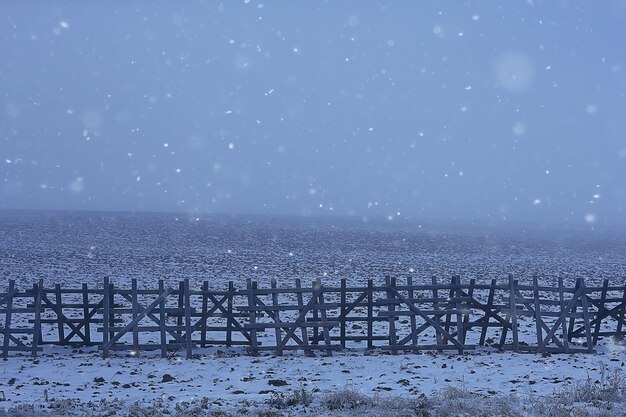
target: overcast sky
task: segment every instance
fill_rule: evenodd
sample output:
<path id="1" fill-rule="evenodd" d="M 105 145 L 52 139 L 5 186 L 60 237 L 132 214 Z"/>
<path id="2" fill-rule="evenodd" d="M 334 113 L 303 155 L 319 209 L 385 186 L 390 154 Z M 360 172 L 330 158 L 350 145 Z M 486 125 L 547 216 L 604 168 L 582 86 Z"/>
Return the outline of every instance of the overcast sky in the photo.
<path id="1" fill-rule="evenodd" d="M 626 200 L 626 0 L 588 1 L 328 1 L 230 1 L 226 2 L 84 1 L 1 1 L 0 10 L 0 208 L 136 210 L 220 213 L 274 213 L 304 215 L 349 215 L 373 218 L 454 218 L 512 222 L 527 221 L 609 224 L 624 223 Z"/>

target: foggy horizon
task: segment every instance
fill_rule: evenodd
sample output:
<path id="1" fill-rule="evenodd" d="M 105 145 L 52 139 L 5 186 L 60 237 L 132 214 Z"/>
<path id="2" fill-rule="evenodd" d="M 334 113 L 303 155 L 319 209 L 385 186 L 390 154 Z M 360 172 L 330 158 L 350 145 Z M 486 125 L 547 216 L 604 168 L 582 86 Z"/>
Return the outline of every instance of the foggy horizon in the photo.
<path id="1" fill-rule="evenodd" d="M 246 0 L 232 3 L 194 2 L 186 5 L 137 1 L 129 3 L 3 2 L 0 6 L 0 168 L 0 210 L 69 210 L 274 215 L 317 217 L 342 216 L 380 221 L 445 219 L 508 224 L 567 224 L 579 226 L 623 226 L 626 192 L 626 51 L 618 45 L 626 36 L 626 1 L 616 0 L 596 4 L 558 1 L 364 4 L 356 1 L 291 3 Z"/>

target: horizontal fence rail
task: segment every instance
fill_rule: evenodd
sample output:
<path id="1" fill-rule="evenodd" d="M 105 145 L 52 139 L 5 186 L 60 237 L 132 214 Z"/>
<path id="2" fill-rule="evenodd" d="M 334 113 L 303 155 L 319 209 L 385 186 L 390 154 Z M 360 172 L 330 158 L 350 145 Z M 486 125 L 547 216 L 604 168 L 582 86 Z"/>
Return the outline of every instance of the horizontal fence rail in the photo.
<path id="1" fill-rule="evenodd" d="M 482 345 L 505 350 L 545 353 L 593 352 L 600 338 L 612 336 L 617 344 L 623 340 L 626 321 L 626 285 L 613 286 L 605 279 L 599 287 L 587 286 L 583 279 L 577 279 L 573 286 L 566 286 L 560 278 L 556 286 L 545 285 L 536 277 L 522 284 L 511 276 L 504 282 L 477 283 L 474 279 L 464 282 L 457 275 L 445 282 L 433 278 L 427 283 L 414 284 L 411 277 L 401 281 L 391 277 L 376 285 L 371 279 L 361 286 L 349 286 L 344 278 L 336 284 L 325 284 L 318 279 L 305 286 L 298 278 L 292 286 L 280 287 L 275 279 L 268 287 L 260 287 L 256 281 L 247 280 L 245 287 L 237 287 L 231 280 L 223 290 L 210 289 L 207 280 L 198 288 L 191 288 L 188 279 L 168 288 L 160 279 L 156 289 L 139 288 L 136 279 L 130 282 L 130 288 L 122 288 L 105 278 L 101 287 L 62 288 L 60 283 L 47 288 L 42 279 L 27 289 L 18 289 L 15 282 L 10 279 L 6 292 L 0 293 L 0 352 L 5 359 L 13 352 L 27 352 L 36 357 L 44 345 L 75 346 L 96 346 L 104 357 L 121 350 L 134 356 L 143 351 L 158 350 L 164 358 L 171 352 L 184 352 L 187 358 L 192 358 L 195 350 L 212 346 L 244 346 L 252 356 L 267 350 L 281 356 L 285 351 L 300 350 L 306 355 L 315 355 L 316 351 L 329 355 L 338 350 L 349 348 L 383 349 L 394 353 L 427 350 L 465 352 Z"/>

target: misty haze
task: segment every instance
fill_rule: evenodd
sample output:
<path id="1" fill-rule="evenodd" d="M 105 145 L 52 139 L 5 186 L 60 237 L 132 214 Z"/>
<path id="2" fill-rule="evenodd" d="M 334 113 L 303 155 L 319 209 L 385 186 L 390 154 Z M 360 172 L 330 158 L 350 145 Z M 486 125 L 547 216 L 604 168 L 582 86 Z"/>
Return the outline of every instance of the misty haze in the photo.
<path id="1" fill-rule="evenodd" d="M 0 416 L 289 416 L 602 417 L 625 416 L 626 403 L 626 49 L 626 0 L 376 1 L 36 1 L 1 0 L 0 7 L 0 353 Z"/>
<path id="2" fill-rule="evenodd" d="M 538 222 L 588 224 L 624 224 L 626 161 L 626 52 L 617 45 L 625 34 L 626 9 L 623 2 L 509 2 L 498 6 L 481 2 L 362 5 L 358 2 L 324 3 L 197 2 L 183 6 L 165 3 L 46 2 L 42 4 L 7 1 L 1 4 L 0 133 L 1 208 L 165 211 L 211 213 L 273 213 L 312 216 L 333 215 L 391 219 L 452 218 L 499 222 Z"/>

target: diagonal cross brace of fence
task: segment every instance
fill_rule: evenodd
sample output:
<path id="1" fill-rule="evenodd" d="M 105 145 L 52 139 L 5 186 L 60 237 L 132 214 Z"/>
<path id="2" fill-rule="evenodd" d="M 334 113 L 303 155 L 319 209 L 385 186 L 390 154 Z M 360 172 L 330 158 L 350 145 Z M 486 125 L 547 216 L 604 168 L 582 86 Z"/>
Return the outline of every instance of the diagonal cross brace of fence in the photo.
<path id="1" fill-rule="evenodd" d="M 166 287 L 164 281 L 158 280 L 158 288 L 140 288 L 135 279 L 125 288 L 105 277 L 102 287 L 91 288 L 85 283 L 79 288 L 46 287 L 41 280 L 25 291 L 20 290 L 14 280 L 10 280 L 6 292 L 0 293 L 0 354 L 6 359 L 11 352 L 26 352 L 35 356 L 43 345 L 97 346 L 105 357 L 115 350 L 125 350 L 135 355 L 148 350 L 160 350 L 162 356 L 181 349 L 189 359 L 197 349 L 212 346 L 243 346 L 253 355 L 267 350 L 279 355 L 288 350 L 302 350 L 307 356 L 319 351 L 329 355 L 336 350 L 350 348 L 385 349 L 391 352 L 429 350 L 452 350 L 462 353 L 477 346 L 489 345 L 499 349 L 536 352 L 592 352 L 601 338 L 613 337 L 621 341 L 626 323 L 626 285 L 611 286 L 607 279 L 599 286 L 590 286 L 581 278 L 570 288 L 560 279 L 549 284 L 540 284 L 538 276 L 521 283 L 511 276 L 504 282 L 479 283 L 475 278 L 465 283 L 456 275 L 448 281 L 414 282 L 411 276 L 403 281 L 388 276 L 378 284 L 371 280 L 365 285 L 350 286 L 344 278 L 336 286 L 324 284 L 317 278 L 308 288 L 297 279 L 294 286 L 281 286 L 273 279 L 268 287 L 249 280 L 245 288 L 238 288 L 230 281 L 227 289 L 211 289 L 206 281 L 197 289 L 191 289 L 188 280 L 181 281 L 178 286 Z M 519 333 L 520 324 L 532 329 L 535 334 Z"/>

